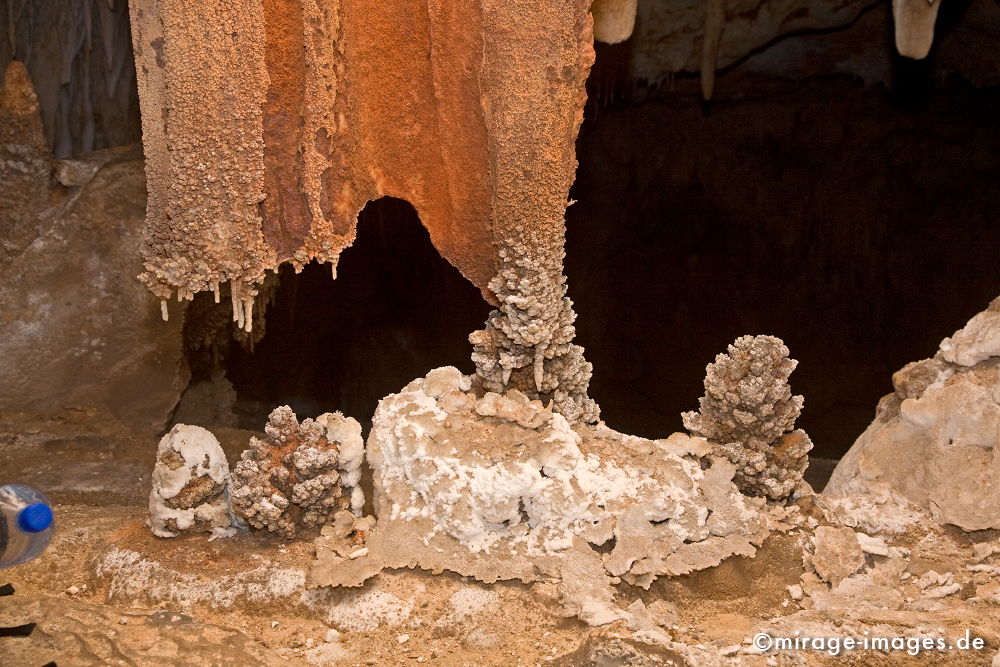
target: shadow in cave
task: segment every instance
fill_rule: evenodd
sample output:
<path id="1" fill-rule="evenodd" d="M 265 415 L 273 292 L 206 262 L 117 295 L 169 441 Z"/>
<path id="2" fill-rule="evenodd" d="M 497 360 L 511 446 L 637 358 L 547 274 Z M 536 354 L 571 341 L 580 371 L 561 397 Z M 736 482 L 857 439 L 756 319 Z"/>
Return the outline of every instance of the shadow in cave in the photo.
<path id="1" fill-rule="evenodd" d="M 489 309 L 478 290 L 437 252 L 411 204 L 388 197 L 369 203 L 359 216 L 356 242 L 342 254 L 334 281 L 329 266 L 310 263 L 297 275 L 291 266 L 281 266 L 274 300 L 266 310 L 264 336 L 251 347 L 232 340 L 222 365 L 236 392 L 235 410 L 241 427 L 260 431 L 273 407 L 287 404 L 302 418 L 338 410 L 367 426 L 379 400 L 435 367 L 451 364 L 471 373 L 469 333 L 482 326 Z M 203 355 L 189 355 L 194 381 L 210 377 L 213 368 Z"/>
<path id="2" fill-rule="evenodd" d="M 818 457 L 839 458 L 870 423 L 880 397 L 892 391 L 891 374 L 907 363 L 934 355 L 938 345 L 1000 293 L 1000 279 L 994 267 L 1000 244 L 995 225 L 1000 196 L 995 176 L 1000 150 L 1000 91 L 958 83 L 932 90 L 923 104 L 900 107 L 893 92 L 844 78 L 770 83 L 765 93 L 719 107 L 705 118 L 695 98 L 675 96 L 607 107 L 585 118 L 577 144 L 579 167 L 571 198 L 578 202 L 568 209 L 566 271 L 576 308 L 578 339 L 594 369 L 591 391 L 610 427 L 647 437 L 661 437 L 682 428 L 680 412 L 697 408 L 706 366 L 738 335 L 773 334 L 783 338 L 800 365 L 790 379 L 793 391 L 806 397 L 800 425 L 811 434 Z"/>

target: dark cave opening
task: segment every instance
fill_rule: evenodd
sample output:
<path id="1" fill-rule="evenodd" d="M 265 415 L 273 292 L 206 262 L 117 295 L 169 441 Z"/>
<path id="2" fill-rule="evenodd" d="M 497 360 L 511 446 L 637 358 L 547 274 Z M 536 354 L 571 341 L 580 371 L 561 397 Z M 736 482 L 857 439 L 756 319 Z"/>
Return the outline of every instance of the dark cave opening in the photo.
<path id="1" fill-rule="evenodd" d="M 192 332 L 186 332 L 193 385 L 209 380 L 220 364 L 236 392 L 234 409 L 239 427 L 260 431 L 273 407 L 287 404 L 302 418 L 339 410 L 367 425 L 379 400 L 435 367 L 451 364 L 471 373 L 467 333 L 482 326 L 489 308 L 475 288 L 437 252 L 411 204 L 387 197 L 369 203 L 360 214 L 355 242 L 342 254 L 334 281 L 329 266 L 310 263 L 298 275 L 290 265 L 281 266 L 273 301 L 266 311 L 263 337 L 251 347 L 232 338 L 233 326 L 225 328 L 230 337 L 221 360 L 213 361 L 210 354 L 191 350 Z M 228 319 L 229 304 L 213 305 L 211 295 L 199 294 L 200 307 L 221 308 Z M 190 322 L 199 321 L 196 310 Z"/>
<path id="2" fill-rule="evenodd" d="M 741 87 L 730 99 L 716 100 L 706 115 L 692 79 L 639 101 L 601 93 L 586 117 L 577 143 L 579 166 L 567 215 L 567 271 L 570 295 L 576 303 L 578 340 L 595 368 L 590 390 L 610 427 L 652 438 L 681 429 L 680 412 L 697 408 L 706 365 L 739 335 L 770 334 L 782 337 L 800 364 L 790 379 L 793 391 L 806 397 L 799 424 L 813 436 L 815 456 L 838 459 L 871 422 L 880 397 L 892 391 L 891 374 L 907 363 L 934 355 L 938 345 L 1000 293 L 995 260 L 1000 247 L 994 224 L 1000 201 L 995 175 L 1000 159 L 1000 91 L 953 79 L 929 88 L 927 78 L 907 75 L 892 89 L 843 76 L 793 80 L 756 78 L 751 86 L 739 72 L 720 81 Z M 601 48 L 595 79 L 601 85 Z"/>

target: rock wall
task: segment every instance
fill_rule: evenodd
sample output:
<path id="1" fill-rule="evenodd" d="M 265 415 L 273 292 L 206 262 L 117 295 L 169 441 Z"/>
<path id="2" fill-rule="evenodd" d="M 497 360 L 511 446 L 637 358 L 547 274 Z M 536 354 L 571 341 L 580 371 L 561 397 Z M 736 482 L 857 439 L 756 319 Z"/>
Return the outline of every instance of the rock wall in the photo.
<path id="1" fill-rule="evenodd" d="M 770 69 L 803 70 L 802 79 L 846 68 L 869 80 L 876 68 L 892 68 L 894 52 L 917 61 L 931 56 L 935 68 L 959 72 L 973 80 L 995 78 L 995 33 L 999 24 L 996 3 L 989 0 L 973 0 L 963 3 L 944 3 L 940 0 L 895 0 L 886 3 L 873 0 L 710 0 L 638 0 L 628 58 L 632 79 L 653 85 L 672 80 L 675 74 L 700 72 L 705 99 L 712 96 L 715 70 L 738 66 L 763 54 L 770 54 Z M 875 29 L 853 30 L 859 22 L 875 23 Z M 950 52 L 960 50 L 965 58 L 954 58 Z"/>
<path id="2" fill-rule="evenodd" d="M 38 102 L 24 66 L 16 61 L 7 66 L 0 95 L 0 162 L 5 168 L 0 183 L 0 360 L 0 411 L 35 411 L 56 414 L 70 407 L 103 407 L 130 426 L 157 431 L 164 426 L 188 379 L 181 349 L 180 321 L 164 326 L 160 319 L 156 302 L 135 278 L 141 268 L 138 243 L 145 201 L 141 156 L 136 149 L 116 149 L 96 152 L 77 160 L 53 160 L 43 135 Z"/>
<path id="3" fill-rule="evenodd" d="M 714 25 L 704 2 L 700 0 L 641 0 L 638 4 L 633 61 L 633 75 L 653 83 L 674 72 L 696 72 L 702 69 L 703 48 L 708 34 L 713 30 L 722 32 L 713 36 L 715 53 L 712 62 L 719 68 L 727 67 L 750 53 L 787 34 L 810 30 L 826 30 L 847 25 L 874 0 L 838 0 L 819 2 L 804 0 L 734 0 L 724 3 L 721 24 Z"/>

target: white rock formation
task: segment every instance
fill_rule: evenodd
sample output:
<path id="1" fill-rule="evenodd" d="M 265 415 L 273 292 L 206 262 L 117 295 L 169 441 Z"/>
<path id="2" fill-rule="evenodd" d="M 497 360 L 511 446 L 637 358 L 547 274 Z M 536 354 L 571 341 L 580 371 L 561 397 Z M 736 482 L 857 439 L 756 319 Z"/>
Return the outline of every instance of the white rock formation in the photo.
<path id="1" fill-rule="evenodd" d="M 651 552 L 627 555 L 629 539 L 650 539 L 665 556 L 686 542 L 696 542 L 741 530 L 756 518 L 755 508 L 731 486 L 732 466 L 716 459 L 717 470 L 703 470 L 697 453 L 705 443 L 699 439 L 655 443 L 616 434 L 605 426 L 585 435 L 619 439 L 623 450 L 644 447 L 651 460 L 643 467 L 633 457 L 588 450 L 580 433 L 572 429 L 563 416 L 513 390 L 504 396 L 487 392 L 481 399 L 469 392 L 471 380 L 452 367 L 433 370 L 426 379 L 413 382 L 403 392 L 384 399 L 375 417 L 370 445 L 377 472 L 379 515 L 392 519 L 429 518 L 437 531 L 448 535 L 473 553 L 523 545 L 529 556 L 568 549 L 576 535 L 600 546 L 613 536 L 618 540 L 607 562 L 616 575 L 622 575 Z"/>
<path id="2" fill-rule="evenodd" d="M 452 367 L 439 368 L 380 402 L 366 450 L 374 473 L 374 498 L 378 524 L 366 540 L 367 554 L 348 561 L 325 552 L 320 542 L 310 585 L 357 585 L 382 569 L 417 566 L 434 571 L 446 569 L 491 583 L 499 579 L 519 579 L 525 582 L 562 580 L 559 595 L 564 611 L 595 625 L 622 617 L 613 603 L 616 578 L 645 588 L 659 576 L 683 574 L 713 566 L 732 555 L 752 556 L 769 529 L 764 499 L 742 496 L 732 481 L 736 467 L 722 456 L 714 456 L 705 439 L 679 434 L 656 441 L 620 434 L 601 424 L 571 426 L 561 414 L 515 390 L 502 394 L 473 390 L 473 379 Z"/>
<path id="3" fill-rule="evenodd" d="M 183 532 L 211 532 L 211 539 L 235 535 L 238 522 L 232 512 L 229 493 L 230 472 L 226 457 L 217 439 L 203 427 L 177 424 L 159 443 L 149 502 L 150 517 L 148 523 L 154 535 L 161 537 L 174 537 Z"/>
<path id="4" fill-rule="evenodd" d="M 976 315 L 960 330 L 951 337 L 944 339 L 940 345 L 941 357 L 950 363 L 968 367 L 990 358 L 1000 356 L 1000 298 L 996 298 L 986 310 Z"/>
<path id="5" fill-rule="evenodd" d="M 942 341 L 940 353 L 933 358 L 910 364 L 893 376 L 896 393 L 881 399 L 875 420 L 837 466 L 823 494 L 830 495 L 861 493 L 872 495 L 900 494 L 942 523 L 952 524 L 968 531 L 1000 528 L 1000 345 L 999 298 L 951 337 Z"/>

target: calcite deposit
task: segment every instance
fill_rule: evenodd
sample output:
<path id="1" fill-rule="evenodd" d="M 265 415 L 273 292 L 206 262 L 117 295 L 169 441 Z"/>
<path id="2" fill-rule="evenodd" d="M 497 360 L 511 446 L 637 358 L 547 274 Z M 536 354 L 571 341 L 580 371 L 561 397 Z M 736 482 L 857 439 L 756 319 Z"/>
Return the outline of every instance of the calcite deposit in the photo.
<path id="1" fill-rule="evenodd" d="M 505 3 L 475 2 L 456 5 L 425 0 L 385 3 L 345 2 L 327 8 L 294 0 L 207 5 L 187 0 L 131 3 L 151 202 L 146 233 L 147 282 L 162 298 L 178 290 L 185 295 L 233 280 L 237 301 L 260 281 L 263 271 L 288 260 L 299 266 L 313 258 L 332 263 L 353 238 L 356 215 L 367 201 L 390 194 L 413 203 L 437 248 L 484 291 L 500 264 L 496 249 L 502 232 L 516 232 L 521 218 L 530 218 L 540 239 L 559 233 L 575 162 L 572 147 L 583 102 L 583 84 L 592 59 L 589 2 L 565 0 Z M 522 189 L 511 168 L 531 172 L 538 187 Z M 543 37 L 548 49 L 523 48 Z"/>
<path id="2" fill-rule="evenodd" d="M 230 472 L 227 459 L 217 439 L 208 431 L 200 427 L 178 424 L 160 440 L 149 499 L 149 525 L 154 535 L 161 537 L 174 537 L 183 532 L 211 532 L 211 539 L 234 536 L 240 523 L 233 514 L 230 498 Z"/>
<path id="3" fill-rule="evenodd" d="M 594 38 L 598 41 L 610 44 L 616 44 L 627 40 L 632 34 L 635 23 L 638 0 L 594 0 L 591 9 L 594 19 Z"/>
<path id="4" fill-rule="evenodd" d="M 923 59 L 928 55 L 934 40 L 936 19 L 943 0 L 892 0 L 893 17 L 895 24 L 895 41 L 898 52 L 904 56 L 915 59 Z"/>
<path id="5" fill-rule="evenodd" d="M 6 664 L 206 664 L 674 665 L 746 667 L 917 662 L 907 649 L 974 634 L 981 646 L 924 657 L 926 663 L 999 664 L 1000 630 L 1000 299 L 941 344 L 934 358 L 910 364 L 822 495 L 804 481 L 812 440 L 795 424 L 804 402 L 788 385 L 796 364 L 779 338 L 746 335 L 708 366 L 699 410 L 681 416 L 689 432 L 656 439 L 622 434 L 601 421 L 563 267 L 565 217 L 595 40 L 608 42 L 609 72 L 627 67 L 653 84 L 675 72 L 700 71 L 704 99 L 715 95 L 715 70 L 735 65 L 755 127 L 730 135 L 726 116 L 700 114 L 684 81 L 650 118 L 699 114 L 671 138 L 627 147 L 612 129 L 582 192 L 599 223 L 580 232 L 615 267 L 657 254 L 643 199 L 703 204 L 664 223 L 693 242 L 654 256 L 661 288 L 684 272 L 705 290 L 641 302 L 648 279 L 618 308 L 601 309 L 624 289 L 596 261 L 577 297 L 597 306 L 588 334 L 604 334 L 630 382 L 651 356 L 628 347 L 638 329 L 698 340 L 713 323 L 767 322 L 784 331 L 801 314 L 784 303 L 831 304 L 817 289 L 863 293 L 826 248 L 841 246 L 884 267 L 888 278 L 859 312 L 880 313 L 900 275 L 921 289 L 960 259 L 914 277 L 877 216 L 855 215 L 854 226 L 793 224 L 819 209 L 890 211 L 916 229 L 952 210 L 941 190 L 906 189 L 859 210 L 864 192 L 841 196 L 859 158 L 840 139 L 859 129 L 862 162 L 873 145 L 894 159 L 872 182 L 929 183 L 893 145 L 926 135 L 963 157 L 964 175 L 995 172 L 989 141 L 970 150 L 944 125 L 922 135 L 927 109 L 898 113 L 925 93 L 911 65 L 886 58 L 877 71 L 900 70 L 891 92 L 857 92 L 866 103 L 842 107 L 900 116 L 883 126 L 836 119 L 790 147 L 785 139 L 814 118 L 816 81 L 756 86 L 769 61 L 811 75 L 865 72 L 873 49 L 855 55 L 856 36 L 884 32 L 893 10 L 900 54 L 927 56 L 941 0 L 895 0 L 858 19 L 875 0 L 225 0 L 152 0 L 43 3 L 13 0 L 0 17 L 0 61 L 51 52 L 71 81 L 46 79 L 41 102 L 20 62 L 6 67 L 0 103 L 0 469 L 51 493 L 60 524 L 44 554 L 10 572 L 17 594 L 0 591 L 0 627 L 37 624 L 33 635 L 0 644 L 0 662 Z M 336 279 L 340 254 L 354 242 L 359 211 L 383 196 L 415 209 L 433 244 L 495 308 L 471 342 L 469 374 L 449 365 L 425 373 L 366 413 L 300 419 L 286 404 L 273 410 L 261 434 L 243 431 L 252 413 L 284 402 L 335 410 L 339 399 L 420 347 L 398 321 L 426 314 L 452 325 L 463 311 L 448 284 L 377 276 L 349 308 L 330 307 L 322 283 L 277 279 L 282 264 L 326 263 Z M 135 71 L 141 96 L 146 183 L 137 146 L 56 160 L 56 154 L 98 145 L 102 126 L 131 137 L 121 86 Z M 892 649 L 788 650 L 755 642 L 768 638 L 893 638 Z M 664 406 L 648 386 L 688 386 L 685 372 L 646 370 L 653 383 L 625 385 L 627 417 Z M 785 200 L 773 226 L 738 205 L 794 190 L 800 181 L 835 183 Z M 796 300 L 775 299 L 750 262 L 765 245 L 784 250 L 773 267 Z M 378 315 L 365 335 L 330 346 L 326 333 L 367 306 Z M 795 58 L 825 31 L 856 21 L 832 50 Z M 595 192 L 605 175 L 621 170 L 634 187 L 625 198 Z M 980 21 L 949 37 L 993 47 L 980 1 Z M 889 204 L 923 198 L 943 205 L 928 219 Z M 129 11 L 137 68 L 115 44 Z M 845 48 L 853 67 L 809 70 L 815 61 Z M 788 86 L 809 107 L 758 102 Z M 334 374 L 341 387 L 324 395 L 288 389 L 321 385 Z M 310 337 L 291 360 L 273 352 L 276 337 L 292 346 Z M 948 229 L 947 240 L 989 243 L 973 231 Z M 638 305 L 678 311 L 673 319 L 650 318 Z M 24 32 L 37 16 L 53 18 L 45 33 Z M 236 452 L 250 442 L 231 473 L 222 444 Z M 972 70 L 995 82 L 987 53 Z M 379 259 L 390 263 L 411 246 L 399 242 Z M 415 287 L 446 294 L 431 308 Z M 831 336 L 830 348 L 855 346 L 854 337 Z M 180 399 L 190 364 L 198 383 Z M 797 45 L 764 48 L 792 32 Z M 990 95 L 962 90 L 957 99 L 988 100 Z M 882 143 L 886 126 L 905 137 Z M 619 114 L 598 102 L 593 116 Z M 96 87 L 110 99 L 96 111 Z M 669 339 L 655 355 L 674 357 Z M 34 45 L 55 33 L 70 40 Z"/>
<path id="6" fill-rule="evenodd" d="M 684 424 L 692 433 L 719 444 L 718 450 L 737 465 L 736 482 L 743 493 L 764 496 L 776 500 L 788 497 L 801 485 L 812 443 L 803 430 L 794 430 L 794 424 L 801 411 L 803 396 L 792 396 L 787 380 L 799 362 L 788 357 L 789 351 L 780 339 L 770 336 L 745 336 L 738 339 L 706 369 L 705 394 L 699 401 L 700 411 L 683 413 Z"/>
<path id="7" fill-rule="evenodd" d="M 821 526 L 816 529 L 813 541 L 813 551 L 811 555 L 811 564 L 819 578 L 835 586 L 844 579 L 860 570 L 865 564 L 865 557 L 857 534 L 849 527 L 836 528 L 828 526 Z"/>
<path id="8" fill-rule="evenodd" d="M 683 574 L 713 566 L 735 554 L 751 556 L 770 529 L 770 512 L 763 500 L 742 496 L 732 482 L 736 466 L 713 453 L 705 440 L 680 434 L 656 441 L 620 434 L 602 425 L 572 427 L 560 413 L 514 389 L 502 394 L 473 388 L 474 378 L 447 367 L 437 369 L 380 402 L 366 452 L 374 474 L 374 500 L 378 523 L 366 541 L 365 555 L 349 560 L 320 552 L 309 581 L 314 585 L 358 585 L 384 568 L 419 567 L 435 571 L 446 569 L 489 582 L 514 578 L 526 583 L 554 578 L 562 581 L 559 597 L 565 611 L 596 625 L 618 619 L 611 583 L 622 581 L 646 588 L 659 576 Z"/>
<path id="9" fill-rule="evenodd" d="M 263 440 L 252 436 L 249 449 L 244 451 L 233 472 L 233 503 L 237 513 L 253 527 L 274 532 L 288 539 L 326 525 L 339 511 L 350 510 L 359 513 L 364 503 L 364 495 L 359 485 L 363 448 L 360 423 L 339 413 L 322 415 L 315 420 L 306 418 L 300 424 L 290 407 L 281 406 L 270 413 Z"/>
<path id="10" fill-rule="evenodd" d="M 826 494 L 900 495 L 932 515 L 938 522 L 955 525 L 967 531 L 1000 529 L 1000 316 L 1000 298 L 953 335 L 943 340 L 935 357 L 909 364 L 893 376 L 895 392 L 881 399 L 875 419 L 837 466 L 825 490 Z"/>

